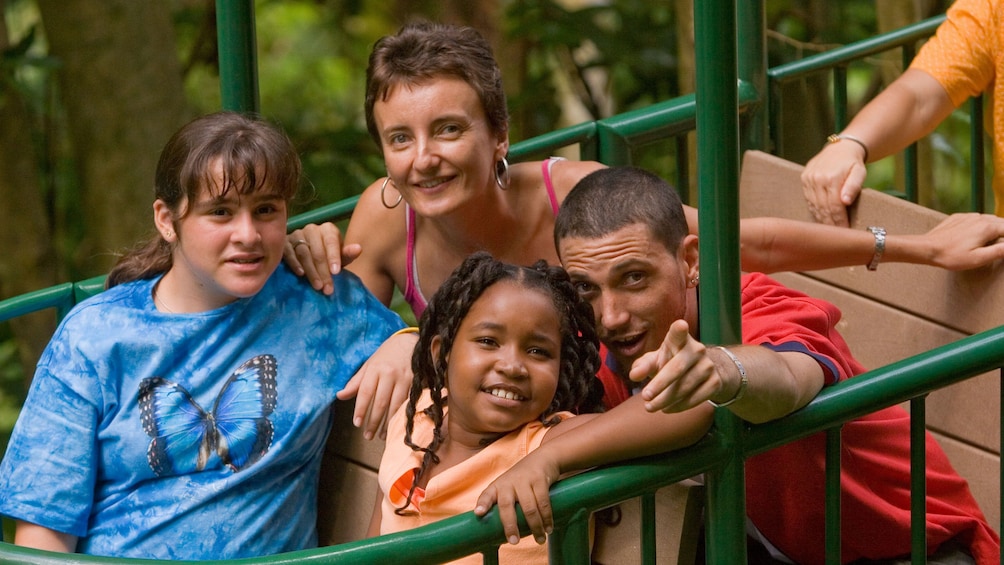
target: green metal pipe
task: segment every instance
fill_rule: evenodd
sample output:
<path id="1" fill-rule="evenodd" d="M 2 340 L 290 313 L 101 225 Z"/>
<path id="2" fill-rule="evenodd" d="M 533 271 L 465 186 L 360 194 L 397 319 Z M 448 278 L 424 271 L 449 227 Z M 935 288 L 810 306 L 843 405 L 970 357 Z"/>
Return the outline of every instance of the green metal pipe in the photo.
<path id="1" fill-rule="evenodd" d="M 841 66 L 833 68 L 833 87 L 834 109 L 834 118 L 835 126 L 834 131 L 839 132 L 843 130 L 849 121 L 848 116 L 847 71 L 846 67 Z"/>
<path id="2" fill-rule="evenodd" d="M 866 373 L 825 388 L 815 399 L 806 406 L 782 419 L 750 427 L 746 433 L 744 446 L 746 455 L 750 456 L 769 450 L 785 442 L 808 436 L 826 429 L 836 423 L 847 421 L 983 373 L 1001 367 L 1001 353 L 1004 349 L 1004 326 L 962 338 L 955 342 Z"/>
<path id="3" fill-rule="evenodd" d="M 641 504 L 642 522 L 640 530 L 640 537 L 642 557 L 641 562 L 644 565 L 653 565 L 657 563 L 657 538 L 655 513 L 656 509 L 655 493 L 647 493 L 641 497 Z"/>
<path id="4" fill-rule="evenodd" d="M 784 81 L 795 79 L 814 72 L 826 70 L 831 67 L 843 66 L 857 59 L 884 52 L 897 45 L 913 44 L 930 36 L 945 19 L 943 14 L 897 30 L 846 45 L 803 59 L 776 66 L 767 71 L 771 80 Z"/>
<path id="5" fill-rule="evenodd" d="M 738 198 L 739 163 L 738 84 L 736 34 L 737 16 L 735 0 L 704 0 L 695 3 L 694 9 L 697 81 L 695 98 L 698 160 L 698 200 L 701 278 L 700 329 L 703 340 L 708 343 L 737 343 L 741 341 L 739 277 Z M 742 431 L 737 418 L 726 410 L 718 410 L 715 420 L 728 456 L 722 459 L 720 465 L 706 473 L 708 512 L 706 545 L 708 562 L 714 564 L 744 562 L 746 554 L 745 533 L 745 492 L 744 461 L 741 455 Z"/>
<path id="6" fill-rule="evenodd" d="M 549 563 L 573 565 L 589 565 L 591 561 L 590 530 L 590 520 L 591 512 L 584 509 L 580 509 L 573 514 L 566 527 L 557 530 L 548 537 L 548 545 Z"/>
<path id="7" fill-rule="evenodd" d="M 259 112 L 260 108 L 258 85 L 254 0 L 216 0 L 217 18 L 217 35 L 219 54 L 221 101 L 223 109 L 244 112 Z"/>
<path id="8" fill-rule="evenodd" d="M 926 499 L 926 395 L 910 399 L 910 436 L 911 512 L 911 541 L 912 561 L 913 565 L 925 565 L 927 556 Z"/>
<path id="9" fill-rule="evenodd" d="M 756 101 L 746 118 L 741 139 L 741 150 L 754 149 L 767 151 L 769 143 L 769 107 L 766 103 L 768 88 L 767 74 L 766 19 L 764 6 L 765 2 L 761 1 L 745 1 L 737 3 L 737 44 L 742 47 L 738 50 L 737 71 L 739 80 L 753 90 L 756 94 Z"/>

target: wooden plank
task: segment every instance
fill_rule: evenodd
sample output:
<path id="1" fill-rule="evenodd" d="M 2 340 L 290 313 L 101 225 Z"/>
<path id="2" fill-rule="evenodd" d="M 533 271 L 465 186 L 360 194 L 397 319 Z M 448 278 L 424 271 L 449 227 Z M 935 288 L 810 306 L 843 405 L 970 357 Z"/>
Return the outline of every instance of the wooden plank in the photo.
<path id="1" fill-rule="evenodd" d="M 660 565 L 686 565 L 695 562 L 696 546 L 703 513 L 704 487 L 689 480 L 664 487 L 656 492 L 656 563 Z M 608 524 L 597 518 L 595 525 L 595 535 L 592 563 L 596 565 L 625 565 L 641 563 L 640 527 L 641 523 L 641 500 L 636 498 L 619 504 L 616 511 L 619 519 L 616 523 Z"/>
<path id="2" fill-rule="evenodd" d="M 326 546 L 358 540 L 365 538 L 374 506 L 378 487 L 376 472 L 372 470 L 328 452 L 325 454 L 319 486 L 318 507 L 318 535 L 319 545 Z"/>
<path id="3" fill-rule="evenodd" d="M 331 432 L 326 447 L 326 451 L 332 452 L 374 470 L 378 469 L 384 448 L 385 442 L 378 438 L 371 440 L 364 439 L 361 430 L 352 425 L 351 421 L 353 405 L 353 401 L 337 401 L 334 406 L 335 414 Z"/>
<path id="4" fill-rule="evenodd" d="M 836 304 L 844 314 L 837 327 L 858 359 L 869 369 L 955 341 L 959 338 L 1004 324 L 1004 261 L 985 268 L 957 273 L 919 265 L 885 264 L 872 273 L 862 266 L 805 273 L 784 273 L 774 275 L 780 282 Z M 926 403 L 928 427 L 939 441 L 960 475 L 967 479 L 990 524 L 997 528 L 1000 522 L 1000 372 L 994 371 L 932 393 Z M 802 166 L 764 153 L 752 151 L 745 153 L 740 188 L 742 217 L 769 216 L 812 221 L 799 184 Z M 869 225 L 881 225 L 893 234 L 925 233 L 944 218 L 942 214 L 890 196 L 866 189 L 850 212 L 852 229 L 862 229 Z"/>

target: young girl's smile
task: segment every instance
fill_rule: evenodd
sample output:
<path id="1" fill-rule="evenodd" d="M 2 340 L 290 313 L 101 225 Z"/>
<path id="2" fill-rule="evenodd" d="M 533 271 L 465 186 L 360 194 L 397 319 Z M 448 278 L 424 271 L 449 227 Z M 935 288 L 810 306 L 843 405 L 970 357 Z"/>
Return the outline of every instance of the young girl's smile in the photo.
<path id="1" fill-rule="evenodd" d="M 452 348 L 448 356 L 447 387 L 449 394 L 448 433 L 452 441 L 472 442 L 471 446 L 483 445 L 483 441 L 511 431 L 539 418 L 551 404 L 557 388 L 561 347 L 560 319 L 552 299 L 541 291 L 527 288 L 513 281 L 501 281 L 488 288 L 474 303 L 460 325 Z M 439 340 L 433 344 L 434 355 L 438 354 Z"/>

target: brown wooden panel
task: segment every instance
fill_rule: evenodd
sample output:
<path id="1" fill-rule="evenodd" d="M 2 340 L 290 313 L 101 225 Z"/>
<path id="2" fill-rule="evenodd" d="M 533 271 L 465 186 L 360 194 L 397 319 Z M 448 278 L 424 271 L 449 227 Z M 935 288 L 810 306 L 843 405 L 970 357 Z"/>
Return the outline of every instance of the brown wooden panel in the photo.
<path id="1" fill-rule="evenodd" d="M 814 272 L 810 275 L 967 333 L 975 333 L 1004 324 L 1004 262 L 999 262 L 981 269 L 959 272 L 953 272 L 926 266 L 889 263 L 872 272 L 861 266 Z M 740 187 L 740 213 L 742 217 L 769 216 L 811 221 L 800 183 L 802 166 L 762 152 L 749 151 L 744 156 Z M 944 214 L 866 188 L 851 211 L 851 225 L 854 230 L 871 225 L 884 226 L 890 234 L 917 234 L 926 232 L 944 218 Z"/>
<path id="2" fill-rule="evenodd" d="M 702 518 L 704 494 L 703 486 L 689 480 L 661 488 L 656 494 L 656 563 L 663 565 L 686 565 L 694 563 L 697 539 Z M 618 505 L 620 521 L 613 525 L 604 524 L 600 519 L 596 523 L 592 562 L 597 565 L 625 565 L 641 563 L 640 529 L 641 519 L 641 499 L 633 499 Z"/>
<path id="3" fill-rule="evenodd" d="M 368 528 L 378 489 L 376 472 L 330 453 L 326 454 L 319 486 L 318 507 L 318 536 L 320 545 L 325 546 L 363 539 Z"/>
<path id="4" fill-rule="evenodd" d="M 378 438 L 371 440 L 364 439 L 361 430 L 352 425 L 352 417 L 353 401 L 336 401 L 334 408 L 335 414 L 333 425 L 326 447 L 326 451 L 336 454 L 374 470 L 378 469 L 383 452 L 385 442 Z"/>
<path id="5" fill-rule="evenodd" d="M 857 359 L 868 369 L 874 369 L 962 338 L 965 334 L 938 325 L 910 314 L 851 293 L 798 273 L 782 273 L 774 276 L 779 282 L 837 305 L 844 315 L 837 327 Z M 973 444 L 987 451 L 998 453 L 1000 446 L 1000 372 L 984 374 L 932 393 L 927 400 L 927 424 L 929 428 Z"/>

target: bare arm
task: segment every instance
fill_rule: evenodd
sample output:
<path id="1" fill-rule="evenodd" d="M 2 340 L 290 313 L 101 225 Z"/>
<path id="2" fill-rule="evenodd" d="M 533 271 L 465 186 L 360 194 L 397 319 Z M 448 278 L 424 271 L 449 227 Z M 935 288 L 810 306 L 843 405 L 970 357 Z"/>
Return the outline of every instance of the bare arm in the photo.
<path id="1" fill-rule="evenodd" d="M 621 460 L 674 450 L 696 443 L 711 427 L 713 411 L 710 405 L 704 404 L 687 411 L 669 414 L 660 412 L 651 413 L 645 410 L 640 397 L 636 396 L 609 411 L 601 414 L 582 415 L 562 422 L 548 432 L 541 447 L 529 454 L 513 467 L 495 480 L 479 497 L 475 512 L 482 516 L 497 503 L 508 541 L 515 544 L 519 540 L 515 509 L 517 502 L 521 507 L 537 543 L 543 543 L 553 527 L 553 520 L 548 489 L 561 475 Z"/>
<path id="2" fill-rule="evenodd" d="M 17 520 L 14 543 L 19 546 L 52 551 L 70 553 L 75 552 L 77 543 L 77 537 L 50 529 L 33 523 Z"/>
<path id="3" fill-rule="evenodd" d="M 337 227 L 331 223 L 305 226 L 302 230 L 295 230 L 287 236 L 284 259 L 293 271 L 308 278 L 314 288 L 327 294 L 333 292 L 332 274 L 337 274 L 342 267 L 346 267 L 360 278 L 366 288 L 384 304 L 389 306 L 395 285 L 390 264 L 405 246 L 404 206 L 388 209 L 381 202 L 380 191 L 382 178 L 365 190 L 355 208 L 344 238 Z"/>
<path id="4" fill-rule="evenodd" d="M 851 229 L 778 218 L 750 218 L 742 220 L 740 231 L 742 269 L 748 272 L 802 271 L 869 264 L 875 250 L 875 237 L 866 230 Z M 963 270 L 983 266 L 1004 257 L 1004 219 L 989 214 L 962 213 L 951 215 L 925 234 L 888 234 L 882 262 L 900 262 L 934 266 L 952 270 Z"/>
<path id="5" fill-rule="evenodd" d="M 936 79 L 924 71 L 909 69 L 862 109 L 841 133 L 858 139 L 867 147 L 868 161 L 874 161 L 899 151 L 930 132 L 953 111 L 954 107 L 946 91 Z M 866 173 L 864 148 L 854 141 L 844 140 L 828 144 L 808 162 L 802 174 L 803 191 L 813 214 L 818 222 L 847 227 L 848 223 L 846 207 L 852 203 L 860 192 Z"/>
<path id="6" fill-rule="evenodd" d="M 642 355 L 632 365 L 629 376 L 635 382 L 649 381 L 639 395 L 645 401 L 645 409 L 651 411 L 678 412 L 691 409 L 709 400 L 721 405 L 740 395 L 741 377 L 738 367 L 726 353 L 716 348 L 707 348 L 689 334 L 687 323 L 677 320 L 672 326 L 660 348 Z M 769 421 L 786 415 L 810 402 L 823 387 L 824 375 L 817 361 L 805 354 L 796 352 L 776 352 L 765 347 L 737 345 L 728 347 L 745 368 L 748 383 L 738 400 L 727 405 L 740 418 L 755 423 Z"/>

